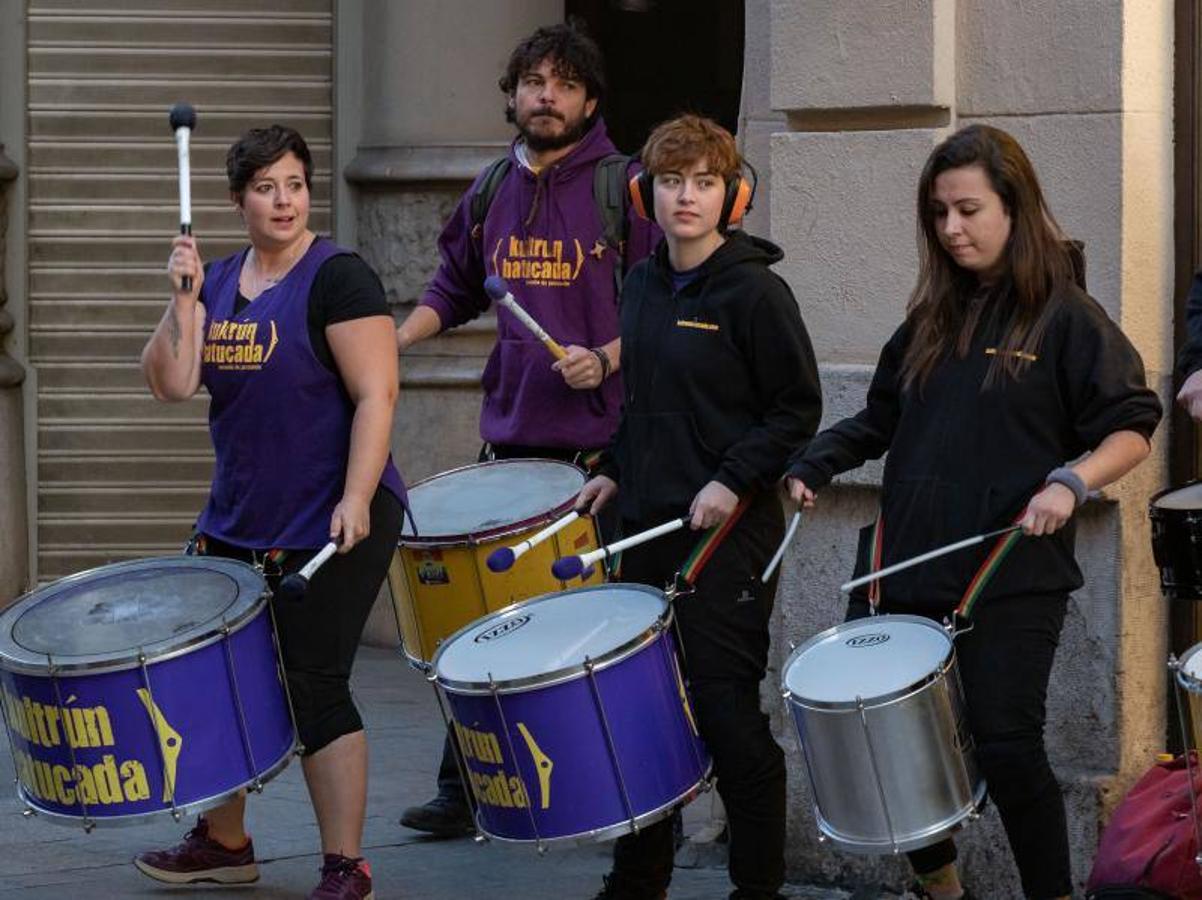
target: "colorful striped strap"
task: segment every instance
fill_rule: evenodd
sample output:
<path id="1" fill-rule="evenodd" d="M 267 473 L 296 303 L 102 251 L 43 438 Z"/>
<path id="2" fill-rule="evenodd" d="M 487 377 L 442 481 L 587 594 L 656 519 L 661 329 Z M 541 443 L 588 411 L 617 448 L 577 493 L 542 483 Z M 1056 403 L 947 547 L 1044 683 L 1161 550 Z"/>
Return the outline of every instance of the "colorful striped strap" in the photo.
<path id="1" fill-rule="evenodd" d="M 870 571 L 875 572 L 880 570 L 883 566 L 883 514 L 879 511 L 873 527 L 871 546 L 871 554 L 869 562 Z M 871 607 L 874 611 L 878 608 L 881 601 L 881 579 L 876 579 L 869 584 L 868 599 Z"/>
<path id="2" fill-rule="evenodd" d="M 678 584 L 682 583 L 690 588 L 694 586 L 702 570 L 712 557 L 718 547 L 734 527 L 749 505 L 749 497 L 739 502 L 732 514 L 722 524 L 708 529 L 686 559 L 676 579 Z"/>
<path id="3" fill-rule="evenodd" d="M 1005 558 L 1024 535 L 1024 531 L 1016 530 L 1002 535 L 995 543 L 992 549 L 970 582 L 955 612 L 956 617 L 968 620 L 971 616 L 976 602 L 984 591 L 986 586 L 996 573 Z M 1027 511 L 1025 507 L 1013 521 L 1012 525 L 1018 525 L 1025 516 Z"/>

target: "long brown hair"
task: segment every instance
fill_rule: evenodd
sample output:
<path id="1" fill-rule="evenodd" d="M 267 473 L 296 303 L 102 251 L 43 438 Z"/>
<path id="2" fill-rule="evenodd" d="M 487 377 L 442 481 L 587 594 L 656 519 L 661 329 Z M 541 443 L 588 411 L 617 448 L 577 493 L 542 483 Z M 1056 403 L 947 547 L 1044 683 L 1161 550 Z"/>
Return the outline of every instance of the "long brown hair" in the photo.
<path id="1" fill-rule="evenodd" d="M 1002 274 L 989 288 L 1010 315 L 983 386 L 994 385 L 1003 374 L 1017 379 L 1037 350 L 1050 317 L 1053 295 L 1072 279 L 1072 268 L 1065 238 L 1047 206 L 1035 172 L 1025 152 L 1013 137 L 996 127 L 973 124 L 956 132 L 935 148 L 924 166 L 917 193 L 919 276 L 906 310 L 912 332 L 902 364 L 902 386 L 922 385 L 943 356 L 953 349 L 961 359 L 967 354 L 985 304 L 970 302 L 981 288 L 975 273 L 959 266 L 942 246 L 937 235 L 933 197 L 935 180 L 943 171 L 980 165 L 1010 218 L 1011 232 L 1002 254 Z"/>

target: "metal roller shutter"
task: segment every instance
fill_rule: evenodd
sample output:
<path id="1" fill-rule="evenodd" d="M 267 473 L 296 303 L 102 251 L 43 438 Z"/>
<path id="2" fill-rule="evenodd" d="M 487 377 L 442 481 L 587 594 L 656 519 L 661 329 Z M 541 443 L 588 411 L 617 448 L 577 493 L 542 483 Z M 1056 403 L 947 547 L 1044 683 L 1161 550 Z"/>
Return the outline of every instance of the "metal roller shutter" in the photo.
<path id="1" fill-rule="evenodd" d="M 243 245 L 242 232 L 225 190 L 224 157 L 228 145 L 246 128 L 277 121 L 300 129 L 313 149 L 316 169 L 311 227 L 326 234 L 330 228 L 332 0 L 114 0 L 30 0 L 28 7 L 28 97 L 30 358 L 37 376 L 37 559 L 39 580 L 45 581 L 113 560 L 178 551 L 206 495 L 212 460 L 206 425 L 207 394 L 172 406 L 153 401 L 137 367 L 141 348 L 163 312 L 168 293 L 164 270 L 170 239 L 178 229 L 175 147 L 167 123 L 167 110 L 182 99 L 199 110 L 192 145 L 194 228 L 206 259 L 214 259 Z"/>

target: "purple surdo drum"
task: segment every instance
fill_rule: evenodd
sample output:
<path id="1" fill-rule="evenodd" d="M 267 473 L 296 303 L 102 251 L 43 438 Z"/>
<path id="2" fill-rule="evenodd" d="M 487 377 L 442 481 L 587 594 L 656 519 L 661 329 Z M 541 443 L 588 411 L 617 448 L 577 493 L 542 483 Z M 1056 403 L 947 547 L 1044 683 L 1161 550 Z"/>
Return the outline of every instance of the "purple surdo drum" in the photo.
<path id="1" fill-rule="evenodd" d="M 615 584 L 580 588 L 547 595 L 493 614 L 463 629 L 443 644 L 433 659 L 434 676 L 448 706 L 477 811 L 477 825 L 484 834 L 501 840 L 538 843 L 599 841 L 616 837 L 660 820 L 707 788 L 710 760 L 698 733 L 675 650 L 671 606 L 662 591 L 637 585 Z"/>
<path id="2" fill-rule="evenodd" d="M 0 614 L 0 706 L 12 747 L 20 797 L 28 809 L 58 822 L 84 826 L 131 822 L 167 812 L 177 818 L 214 806 L 245 788 L 257 789 L 286 766 L 296 747 L 295 731 L 275 638 L 266 583 L 258 571 L 245 563 L 213 557 L 169 557 L 112 564 L 65 578 L 29 593 Z"/>

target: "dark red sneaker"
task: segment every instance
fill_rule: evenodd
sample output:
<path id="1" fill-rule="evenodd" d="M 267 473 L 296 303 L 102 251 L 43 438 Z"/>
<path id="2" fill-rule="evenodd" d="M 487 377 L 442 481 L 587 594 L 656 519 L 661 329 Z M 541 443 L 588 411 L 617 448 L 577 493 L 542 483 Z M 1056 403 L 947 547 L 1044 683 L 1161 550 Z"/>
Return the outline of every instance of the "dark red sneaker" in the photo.
<path id="1" fill-rule="evenodd" d="M 133 863 L 141 872 L 158 881 L 174 884 L 184 884 L 207 881 L 228 884 L 250 883 L 259 880 L 259 872 L 254 857 L 253 845 L 249 839 L 244 847 L 238 850 L 231 850 L 209 837 L 208 822 L 201 817 L 194 828 L 187 833 L 183 842 L 170 849 L 146 852 L 136 858 Z"/>
<path id="2" fill-rule="evenodd" d="M 374 900 L 370 867 L 364 858 L 351 858 L 336 854 L 324 854 L 321 883 L 308 895 L 308 900 Z"/>

